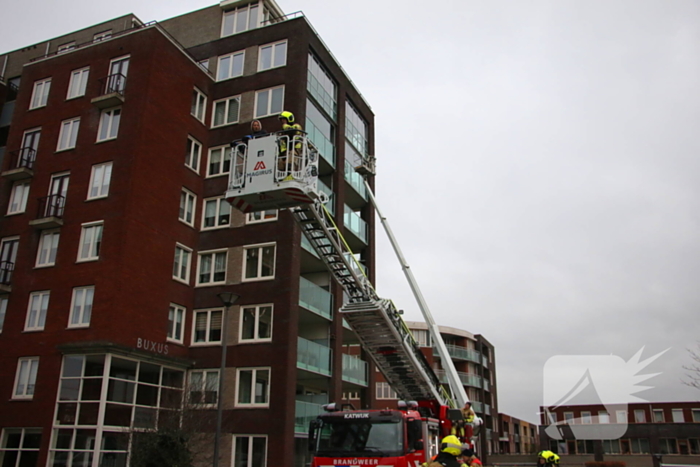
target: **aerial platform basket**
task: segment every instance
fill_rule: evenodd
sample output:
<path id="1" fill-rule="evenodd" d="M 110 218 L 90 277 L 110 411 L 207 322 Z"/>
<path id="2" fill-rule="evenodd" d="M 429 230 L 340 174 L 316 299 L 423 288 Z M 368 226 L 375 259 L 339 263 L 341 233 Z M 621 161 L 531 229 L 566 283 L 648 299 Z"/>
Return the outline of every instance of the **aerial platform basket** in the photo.
<path id="1" fill-rule="evenodd" d="M 232 169 L 230 173 L 226 199 L 234 207 L 244 212 L 251 212 L 272 209 L 278 209 L 312 203 L 318 200 L 325 201 L 328 195 L 318 190 L 318 170 L 319 154 L 303 133 L 295 130 L 293 134 L 283 132 L 232 144 Z"/>

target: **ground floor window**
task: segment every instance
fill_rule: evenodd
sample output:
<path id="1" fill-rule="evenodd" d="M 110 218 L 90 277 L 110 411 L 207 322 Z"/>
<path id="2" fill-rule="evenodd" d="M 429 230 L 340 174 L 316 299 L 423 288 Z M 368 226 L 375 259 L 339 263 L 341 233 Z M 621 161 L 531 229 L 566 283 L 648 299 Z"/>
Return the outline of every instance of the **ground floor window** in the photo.
<path id="1" fill-rule="evenodd" d="M 233 460 L 233 467 L 265 467 L 267 454 L 267 437 L 263 435 L 234 435 Z"/>
<path id="2" fill-rule="evenodd" d="M 41 429 L 33 428 L 7 428 L 2 431 L 2 435 L 0 441 L 0 465 L 3 467 L 13 467 L 36 466 L 38 460 L 41 441 Z"/>

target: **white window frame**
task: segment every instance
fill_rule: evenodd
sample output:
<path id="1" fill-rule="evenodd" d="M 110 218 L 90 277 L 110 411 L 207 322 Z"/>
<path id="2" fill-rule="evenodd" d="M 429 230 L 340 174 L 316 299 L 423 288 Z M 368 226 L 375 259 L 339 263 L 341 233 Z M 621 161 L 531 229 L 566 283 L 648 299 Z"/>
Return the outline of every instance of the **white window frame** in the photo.
<path id="1" fill-rule="evenodd" d="M 628 422 L 628 414 L 627 410 L 617 410 L 616 413 L 616 423 L 620 424 L 627 424 Z"/>
<path id="2" fill-rule="evenodd" d="M 282 67 L 286 66 L 286 62 L 288 49 L 288 40 L 284 38 L 284 40 L 262 45 L 259 47 L 258 54 L 258 67 L 257 71 L 260 72 Z M 276 56 L 277 46 L 285 43 L 284 56 L 284 62 L 279 65 L 274 65 Z M 271 66 L 267 68 L 263 68 L 262 57 L 262 53 L 264 48 L 270 48 L 272 49 L 270 62 Z"/>
<path id="3" fill-rule="evenodd" d="M 4 325 L 4 320 L 6 315 L 7 307 L 9 301 L 8 296 L 0 296 L 0 333 L 1 335 Z"/>
<path id="4" fill-rule="evenodd" d="M 97 164 L 92 166 L 90 179 L 87 196 L 86 200 L 94 200 L 108 197 L 111 181 L 111 175 L 113 167 L 113 162 L 104 162 L 106 163 Z M 94 195 L 92 193 L 96 189 L 98 194 Z"/>
<path id="5" fill-rule="evenodd" d="M 7 215 L 11 215 L 24 213 L 26 209 L 31 182 L 25 181 L 16 181 L 13 185 L 8 207 Z"/>
<path id="6" fill-rule="evenodd" d="M 189 226 L 194 226 L 196 211 L 197 196 L 192 192 L 183 187 L 181 191 L 179 212 L 178 217 L 179 221 Z M 190 219 L 188 222 L 188 215 Z M 184 206 L 182 205 L 184 200 Z"/>
<path id="7" fill-rule="evenodd" d="M 269 407 L 270 399 L 270 390 L 272 383 L 272 374 L 271 367 L 245 367 L 236 369 L 235 402 L 235 407 L 260 408 L 265 408 Z M 259 371 L 267 371 L 268 375 L 267 393 L 265 395 L 266 401 L 261 403 L 255 402 L 256 390 L 256 376 Z M 252 372 L 251 385 L 250 391 L 252 402 L 239 402 L 239 398 L 241 382 L 241 372 Z"/>
<path id="8" fill-rule="evenodd" d="M 685 418 L 684 413 L 682 408 L 672 408 L 672 419 L 673 423 L 685 423 Z M 680 417 L 676 416 L 680 413 Z"/>
<path id="9" fill-rule="evenodd" d="M 189 285 L 193 250 L 182 244 L 176 242 L 175 250 L 175 254 L 173 268 L 174 273 L 172 277 L 173 279 L 186 284 Z M 185 253 L 187 254 L 186 259 L 185 272 L 186 278 L 181 277 L 182 265 L 183 264 L 182 260 Z M 175 265 L 178 265 L 178 272 L 179 273 L 175 274 Z"/>
<path id="10" fill-rule="evenodd" d="M 274 307 L 272 303 L 266 303 L 268 304 L 250 305 L 240 305 L 239 343 L 256 343 L 271 342 L 273 337 Z M 260 312 L 262 308 L 270 308 L 270 336 L 263 338 L 259 337 Z M 254 337 L 251 339 L 243 337 L 243 329 L 245 310 L 254 310 Z"/>
<path id="11" fill-rule="evenodd" d="M 228 260 L 228 249 L 218 249 L 216 250 L 211 250 L 200 252 L 198 254 L 197 274 L 196 281 L 196 286 L 208 286 L 221 285 L 226 283 Z M 216 258 L 216 256 L 223 253 L 225 255 L 224 266 L 224 279 L 219 281 L 214 281 Z M 204 256 L 211 256 L 211 270 L 209 271 L 210 281 L 204 282 L 201 281 L 201 270 Z"/>
<path id="12" fill-rule="evenodd" d="M 261 90 L 256 91 L 255 95 L 254 114 L 256 119 L 258 119 L 279 114 L 284 108 L 285 90 L 285 85 L 280 85 L 269 88 Z M 280 109 L 272 109 L 272 95 L 275 89 L 282 89 L 282 100 Z M 268 99 L 267 108 L 264 113 L 259 113 L 258 103 L 259 101 L 259 95 L 263 93 L 269 93 Z"/>
<path id="13" fill-rule="evenodd" d="M 25 465 L 26 461 L 25 454 L 31 457 L 38 456 L 40 450 L 40 446 L 34 447 L 30 447 L 24 446 L 28 435 L 37 435 L 42 436 L 42 428 L 13 428 L 8 427 L 0 430 L 0 459 L 4 459 L 4 456 L 8 453 L 17 453 L 16 460 L 12 465 Z M 21 436 L 18 445 L 10 447 L 7 446 L 8 438 L 12 433 L 17 433 Z"/>
<path id="14" fill-rule="evenodd" d="M 575 421 L 574 412 L 564 412 L 563 414 L 565 423 L 571 425 L 575 423 Z"/>
<path id="15" fill-rule="evenodd" d="M 231 463 L 230 465 L 235 465 L 237 449 L 237 444 L 240 439 L 248 439 L 248 446 L 246 459 L 247 461 L 244 467 L 256 467 L 253 463 L 254 455 L 253 457 L 254 439 L 264 439 L 265 443 L 265 447 L 264 454 L 261 465 L 264 467 L 267 466 L 268 448 L 268 435 L 260 434 L 252 434 L 248 435 L 242 434 L 233 435 L 233 441 Z"/>
<path id="16" fill-rule="evenodd" d="M 48 308 L 50 304 L 50 291 L 46 290 L 42 291 L 38 291 L 30 293 L 28 302 L 27 315 L 26 315 L 24 331 L 43 331 L 45 326 L 46 318 L 48 314 Z M 29 322 L 32 316 L 33 305 L 36 297 L 38 299 L 39 307 L 36 311 L 35 319 L 33 323 Z M 46 299 L 46 305 L 45 309 L 43 308 L 44 296 Z"/>
<path id="17" fill-rule="evenodd" d="M 65 43 L 58 46 L 57 50 L 57 54 L 60 54 L 68 52 L 75 49 L 76 47 L 76 42 L 74 41 L 70 41 L 72 42 Z"/>
<path id="18" fill-rule="evenodd" d="M 195 405 L 198 407 L 216 407 L 218 402 L 220 385 L 219 378 L 221 377 L 219 369 L 196 369 L 190 371 L 188 375 L 187 394 L 187 403 L 190 405 Z M 206 403 L 201 400 L 194 402 L 190 399 L 193 392 L 192 375 L 195 373 L 202 373 L 202 381 L 203 385 L 199 388 L 196 388 L 198 392 L 204 393 L 208 389 L 213 390 L 216 394 L 216 400 L 210 403 Z M 206 388 L 207 374 L 217 374 L 216 383 L 215 388 Z"/>
<path id="19" fill-rule="evenodd" d="M 85 328 L 90 326 L 90 321 L 94 302 L 95 286 L 92 285 L 73 288 L 68 328 Z M 75 319 L 77 315 L 77 320 Z"/>
<path id="20" fill-rule="evenodd" d="M 276 270 L 276 241 L 267 243 L 251 245 L 247 245 L 243 247 L 243 259 L 242 282 L 249 282 L 271 280 L 275 278 Z M 262 263 L 262 248 L 272 246 L 274 250 L 273 254 L 272 275 L 268 276 L 261 276 Z M 259 261 L 257 266 L 258 276 L 251 278 L 246 278 L 247 264 L 247 251 L 253 249 L 257 249 L 259 250 L 258 257 Z"/>
<path id="21" fill-rule="evenodd" d="M 185 166 L 192 170 L 199 175 L 199 166 L 201 158 L 202 144 L 197 140 L 191 136 L 188 135 L 188 144 L 189 148 L 186 147 L 186 151 Z"/>
<path id="22" fill-rule="evenodd" d="M 592 413 L 589 411 L 582 411 L 581 414 L 581 424 L 592 424 Z"/>
<path id="23" fill-rule="evenodd" d="M 225 126 L 239 123 L 240 119 L 241 95 L 232 96 L 217 100 L 212 102 L 211 128 L 217 128 Z M 224 103 L 224 115 L 225 117 L 223 123 L 215 123 L 216 115 L 216 109 L 218 104 Z M 238 105 L 237 114 L 235 120 L 231 121 L 227 121 L 231 103 L 231 101 L 237 101 Z"/>
<path id="24" fill-rule="evenodd" d="M 111 38 L 112 34 L 112 30 L 110 29 L 108 30 L 97 33 L 96 32 L 93 36 L 93 43 L 96 42 L 100 42 Z"/>
<path id="25" fill-rule="evenodd" d="M 221 35 L 222 38 L 259 28 L 265 17 L 265 10 L 264 5 L 260 2 L 254 2 L 244 6 L 223 12 L 222 18 Z M 236 26 L 238 22 L 238 15 L 245 10 L 246 18 L 246 24 L 243 30 L 236 31 Z M 257 8 L 257 13 L 255 23 L 251 26 L 250 9 L 253 5 Z M 227 22 L 227 18 L 233 15 L 233 19 L 230 21 L 231 27 L 231 32 L 227 31 L 225 27 Z"/>
<path id="26" fill-rule="evenodd" d="M 221 313 L 222 326 L 220 330 L 221 335 L 223 335 L 223 326 L 224 308 L 214 308 L 210 309 L 206 309 L 194 310 L 192 313 L 192 324 L 190 346 L 196 347 L 197 346 L 221 346 L 221 338 L 218 340 L 210 340 L 209 336 L 211 332 L 212 313 Z M 197 342 L 195 339 L 197 320 L 197 316 L 202 313 L 207 313 L 207 318 L 205 330 L 205 340 Z"/>
<path id="27" fill-rule="evenodd" d="M 82 224 L 81 227 L 81 233 L 77 258 L 76 262 L 80 263 L 94 261 L 98 260 L 100 256 L 101 245 L 103 241 L 104 227 L 104 221 L 100 220 Z M 89 248 L 88 254 L 84 257 L 83 255 L 86 239 L 87 230 L 94 229 L 93 232 L 92 237 L 87 245 Z M 98 239 L 96 234 L 99 234 L 99 244 Z"/>
<path id="28" fill-rule="evenodd" d="M 700 409 L 695 409 L 694 407 L 692 410 L 691 408 L 692 422 L 695 423 L 700 423 Z"/>
<path id="29" fill-rule="evenodd" d="M 97 135 L 97 142 L 109 141 L 112 140 L 117 139 L 118 135 L 121 118 L 121 107 L 114 107 L 116 108 L 106 109 L 101 112 L 100 117 Z M 106 135 L 102 138 L 103 128 L 107 124 Z"/>
<path id="30" fill-rule="evenodd" d="M 60 230 L 56 229 L 46 230 L 41 232 L 39 244 L 37 250 L 37 255 L 35 263 L 35 268 L 49 267 L 54 266 L 60 238 Z M 46 253 L 46 257 L 43 262 L 41 261 L 44 253 Z M 52 253 L 53 251 L 53 260 L 51 260 Z"/>
<path id="31" fill-rule="evenodd" d="M 37 356 L 35 357 L 22 357 L 18 359 L 15 380 L 13 386 L 12 399 L 33 399 L 35 391 L 40 358 Z M 21 378 L 22 368 L 22 364 L 26 362 L 29 367 L 27 367 L 26 378 Z M 23 386 L 23 391 L 18 393 L 20 385 L 21 383 Z"/>
<path id="32" fill-rule="evenodd" d="M 244 72 L 245 64 L 245 50 L 242 50 L 218 57 L 217 64 L 217 68 L 216 81 L 219 82 L 243 76 Z M 226 71 L 226 75 L 223 77 L 221 76 L 223 68 L 222 61 L 230 58 L 230 62 Z M 235 70 L 233 69 L 238 57 L 240 57 L 240 61 L 241 65 L 240 69 L 240 73 L 234 75 Z"/>
<path id="33" fill-rule="evenodd" d="M 272 210 L 267 210 L 248 213 L 246 215 L 246 224 L 254 224 L 259 223 L 272 222 L 278 220 L 278 212 L 277 208 Z M 260 219 L 255 219 L 255 216 L 260 213 L 262 214 Z M 268 212 L 274 212 L 274 215 L 268 216 Z"/>
<path id="34" fill-rule="evenodd" d="M 38 80 L 34 82 L 33 92 L 31 98 L 29 110 L 41 108 L 46 106 L 48 101 L 48 97 L 50 92 L 51 82 L 51 78 L 45 78 L 47 79 Z"/>
<path id="35" fill-rule="evenodd" d="M 208 152 L 207 171 L 207 178 L 222 176 L 230 173 L 230 169 L 232 157 L 232 151 L 230 146 L 219 146 L 210 148 Z M 221 154 L 221 158 L 219 164 L 219 171 L 214 173 L 211 169 L 213 153 L 220 150 Z M 229 169 L 226 171 L 224 167 L 228 157 Z"/>
<path id="36" fill-rule="evenodd" d="M 186 308 L 180 305 L 170 302 L 168 316 L 168 328 L 166 337 L 166 341 L 182 344 L 184 340 L 185 323 L 186 315 Z M 178 330 L 178 325 L 179 327 L 179 333 Z"/>
<path id="37" fill-rule="evenodd" d="M 665 423 L 665 417 L 664 410 L 662 409 L 653 409 L 652 412 L 652 421 L 655 423 Z M 657 415 L 660 414 L 660 421 L 657 421 Z"/>
<path id="38" fill-rule="evenodd" d="M 375 395 L 377 400 L 393 400 L 398 399 L 396 392 L 390 387 L 389 383 L 385 382 L 377 382 L 375 389 Z"/>
<path id="39" fill-rule="evenodd" d="M 201 231 L 225 228 L 229 228 L 231 224 L 231 205 L 227 202 L 223 196 L 221 197 L 209 198 L 203 200 L 201 227 Z M 210 226 L 205 225 L 207 218 L 207 203 L 216 202 L 216 209 L 214 219 L 214 225 Z M 228 209 L 228 222 L 224 223 L 220 223 L 222 218 L 222 206 Z"/>
<path id="40" fill-rule="evenodd" d="M 193 91 L 193 101 L 191 105 L 191 115 L 195 117 L 199 121 L 203 123 L 205 122 L 206 114 L 206 110 L 207 96 L 201 90 L 194 86 Z"/>
<path id="41" fill-rule="evenodd" d="M 76 146 L 80 123 L 80 117 L 73 118 L 62 121 L 58 138 L 56 152 L 74 149 Z"/>
<path id="42" fill-rule="evenodd" d="M 606 411 L 598 411 L 598 423 L 601 424 L 609 424 L 610 422 L 610 414 Z"/>
<path id="43" fill-rule="evenodd" d="M 646 423 L 646 415 L 644 410 L 642 409 L 638 409 L 634 410 L 634 419 L 635 423 Z"/>
<path id="44" fill-rule="evenodd" d="M 85 95 L 89 76 L 90 67 L 85 67 L 80 69 L 74 70 L 71 73 L 69 84 L 67 92 L 66 100 L 74 99 Z"/>

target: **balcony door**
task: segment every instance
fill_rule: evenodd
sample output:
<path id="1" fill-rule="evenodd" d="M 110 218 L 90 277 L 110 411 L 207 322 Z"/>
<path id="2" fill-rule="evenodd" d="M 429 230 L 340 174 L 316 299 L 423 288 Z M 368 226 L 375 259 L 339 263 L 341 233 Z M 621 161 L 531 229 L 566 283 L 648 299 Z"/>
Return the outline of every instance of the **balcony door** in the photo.
<path id="1" fill-rule="evenodd" d="M 110 88 L 109 92 L 116 92 L 123 93 L 126 85 L 126 78 L 128 73 L 129 61 L 129 57 L 123 57 L 111 61 L 110 66 L 108 85 Z"/>
<path id="2" fill-rule="evenodd" d="M 61 174 L 52 176 L 51 184 L 49 194 L 49 198 L 46 207 L 45 217 L 52 217 L 50 216 L 62 217 L 66 198 L 69 181 L 69 174 Z"/>
<path id="3" fill-rule="evenodd" d="M 20 156 L 18 159 L 18 167 L 26 167 L 31 168 L 36 159 L 36 155 L 38 148 L 41 133 L 40 129 L 25 131 L 23 139 Z"/>

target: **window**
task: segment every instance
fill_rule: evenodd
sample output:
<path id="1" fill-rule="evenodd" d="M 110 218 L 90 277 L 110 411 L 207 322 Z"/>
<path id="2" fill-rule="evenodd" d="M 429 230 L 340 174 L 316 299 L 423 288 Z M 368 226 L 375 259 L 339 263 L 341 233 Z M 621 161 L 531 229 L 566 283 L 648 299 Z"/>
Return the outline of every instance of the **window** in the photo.
<path id="1" fill-rule="evenodd" d="M 92 167 L 91 177 L 87 199 L 89 200 L 94 199 L 103 198 L 108 196 L 111 178 L 112 168 L 112 162 L 106 162 L 108 163 L 98 164 Z"/>
<path id="2" fill-rule="evenodd" d="M 256 406 L 265 407 L 269 405 L 270 372 L 270 368 L 248 368 L 237 370 L 236 387 L 236 406 Z"/>
<path id="3" fill-rule="evenodd" d="M 223 37 L 242 32 L 259 27 L 260 22 L 259 13 L 259 7 L 257 2 L 243 7 L 224 12 L 223 16 L 221 36 Z"/>
<path id="4" fill-rule="evenodd" d="M 25 326 L 24 331 L 36 331 L 43 330 L 44 328 L 49 301 L 50 291 L 43 291 L 41 292 L 34 292 L 30 294 L 29 303 Z"/>
<path id="5" fill-rule="evenodd" d="M 93 38 L 93 42 L 98 42 L 111 38 L 112 34 L 112 30 L 108 30 L 94 34 Z"/>
<path id="6" fill-rule="evenodd" d="M 204 201 L 204 213 L 202 221 L 202 230 L 228 226 L 230 224 L 231 210 L 231 205 L 222 197 Z"/>
<path id="7" fill-rule="evenodd" d="M 275 253 L 276 248 L 275 244 L 245 247 L 244 262 L 243 268 L 244 270 L 244 280 L 258 280 L 274 277 Z"/>
<path id="8" fill-rule="evenodd" d="M 277 87 L 259 91 L 256 92 L 255 103 L 255 117 L 260 118 L 280 113 L 283 109 L 284 97 L 284 86 Z"/>
<path id="9" fill-rule="evenodd" d="M 278 211 L 275 209 L 269 210 L 253 212 L 246 215 L 246 223 L 250 224 L 255 223 L 267 222 L 277 220 L 278 216 Z"/>
<path id="10" fill-rule="evenodd" d="M 117 137 L 120 122 L 121 108 L 116 108 L 103 111 L 100 118 L 97 142 L 113 139 Z"/>
<path id="11" fill-rule="evenodd" d="M 337 119 L 337 87 L 334 80 L 321 64 L 319 60 L 310 52 L 308 56 L 307 81 L 307 89 L 316 101 L 334 121 Z"/>
<path id="12" fill-rule="evenodd" d="M 67 150 L 75 148 L 76 144 L 80 121 L 80 118 L 73 118 L 75 119 L 66 120 L 62 122 L 58 140 L 57 151 Z"/>
<path id="13" fill-rule="evenodd" d="M 414 338 L 420 347 L 431 347 L 431 339 L 428 330 L 412 330 L 412 335 L 413 333 Z"/>
<path id="14" fill-rule="evenodd" d="M 684 423 L 685 421 L 683 411 L 683 409 L 672 409 L 672 418 L 674 423 Z"/>
<path id="15" fill-rule="evenodd" d="M 198 63 L 204 70 L 209 71 L 209 59 L 205 59 L 198 62 Z"/>
<path id="16" fill-rule="evenodd" d="M 100 248 L 102 240 L 103 226 L 103 222 L 96 222 L 98 223 L 83 224 L 81 233 L 80 244 L 77 261 L 80 262 L 87 261 L 91 261 L 99 259 Z"/>
<path id="17" fill-rule="evenodd" d="M 183 326 L 185 315 L 185 308 L 175 304 L 171 304 L 169 308 L 167 340 L 179 343 L 183 343 Z"/>
<path id="18" fill-rule="evenodd" d="M 38 357 L 31 357 L 27 358 L 19 358 L 18 363 L 13 394 L 13 399 L 30 399 L 33 397 L 35 388 L 39 359 Z"/>
<path id="19" fill-rule="evenodd" d="M 36 267 L 54 266 L 55 262 L 60 233 L 58 230 L 45 230 L 47 231 L 42 231 L 39 243 L 36 261 Z"/>
<path id="20" fill-rule="evenodd" d="M 555 412 L 546 412 L 548 415 L 549 424 L 556 424 L 557 422 L 557 413 Z"/>
<path id="21" fill-rule="evenodd" d="M 94 286 L 88 286 L 86 287 L 78 287 L 73 289 L 73 293 L 72 300 L 70 317 L 68 326 L 69 328 L 80 327 L 89 327 L 94 295 Z"/>
<path id="22" fill-rule="evenodd" d="M 239 118 L 240 96 L 219 100 L 214 102 L 213 106 L 212 123 L 212 127 L 216 127 L 236 123 L 238 122 Z"/>
<path id="23" fill-rule="evenodd" d="M 75 49 L 75 41 L 73 41 L 68 43 L 64 44 L 58 46 L 57 51 L 58 54 L 66 53 L 67 52 Z"/>
<path id="24" fill-rule="evenodd" d="M 266 305 L 250 306 L 241 307 L 240 341 L 256 342 L 271 341 L 272 327 L 272 320 L 273 308 L 271 304 Z"/>
<path id="25" fill-rule="evenodd" d="M 209 161 L 207 171 L 207 176 L 210 177 L 226 174 L 230 172 L 231 158 L 231 148 L 224 146 L 209 149 Z"/>
<path id="26" fill-rule="evenodd" d="M 624 424 L 628 423 L 628 414 L 626 410 L 619 410 L 617 411 L 616 412 L 616 419 L 617 423 L 621 423 Z"/>
<path id="27" fill-rule="evenodd" d="M 200 405 L 217 405 L 219 384 L 219 370 L 194 370 L 190 372 L 189 391 L 189 403 Z"/>
<path id="28" fill-rule="evenodd" d="M 69 173 L 61 173 L 51 175 L 51 180 L 49 192 L 50 197 L 45 206 L 45 211 L 41 214 L 45 217 L 50 217 L 54 216 L 58 217 L 62 217 L 65 208 L 67 192 L 69 184 Z"/>
<path id="29" fill-rule="evenodd" d="M 207 310 L 203 311 L 195 311 L 193 314 L 193 320 L 194 322 L 192 334 L 192 344 L 206 344 L 221 343 L 222 322 L 222 316 L 223 312 L 220 310 Z"/>
<path id="30" fill-rule="evenodd" d="M 635 423 L 645 423 L 646 419 L 644 410 L 636 410 L 634 411 Z"/>
<path id="31" fill-rule="evenodd" d="M 321 154 L 327 160 L 335 164 L 335 129 L 330 120 L 312 103 L 311 99 L 306 99 L 306 118 L 305 123 L 308 136 Z M 355 159 L 352 155 L 355 151 L 351 148 L 347 149 L 350 144 L 346 143 L 346 159 L 354 164 Z"/>
<path id="32" fill-rule="evenodd" d="M 258 71 L 262 71 L 286 65 L 287 45 L 287 41 L 285 40 L 277 43 L 260 46 L 259 51 Z"/>
<path id="33" fill-rule="evenodd" d="M 30 105 L 30 110 L 46 106 L 50 89 L 51 83 L 51 79 L 49 78 L 44 80 L 36 81 L 34 84 L 33 92 Z"/>
<path id="34" fill-rule="evenodd" d="M 7 284 L 11 283 L 12 276 L 16 259 L 19 241 L 19 237 L 8 237 L 0 240 L 0 279 L 2 279 L 2 283 Z"/>
<path id="35" fill-rule="evenodd" d="M 351 105 L 349 101 L 346 101 L 346 138 L 355 148 L 363 158 L 369 151 L 368 138 L 368 126 L 365 120 L 355 108 Z"/>
<path id="36" fill-rule="evenodd" d="M 193 91 L 191 109 L 191 115 L 195 116 L 202 124 L 205 120 L 206 104 L 206 95 L 196 88 L 194 88 Z"/>
<path id="37" fill-rule="evenodd" d="M 197 282 L 198 285 L 212 285 L 225 283 L 226 275 L 227 251 L 220 251 L 218 252 L 208 252 L 199 254 L 199 262 Z"/>
<path id="38" fill-rule="evenodd" d="M 5 317 L 7 309 L 8 300 L 7 296 L 1 296 L 0 299 L 0 333 L 2 333 L 4 322 Z"/>
<path id="39" fill-rule="evenodd" d="M 592 419 L 591 412 L 586 411 L 582 411 L 581 414 L 581 423 L 584 424 L 592 424 Z"/>
<path id="40" fill-rule="evenodd" d="M 79 97 L 84 96 L 86 92 L 86 88 L 89 76 L 89 67 L 88 67 L 72 71 L 68 88 L 67 99 L 71 99 Z"/>
<path id="41" fill-rule="evenodd" d="M 199 162 L 201 154 L 202 145 L 198 141 L 191 137 L 188 137 L 186 154 L 185 165 L 197 173 L 199 172 Z"/>
<path id="42" fill-rule="evenodd" d="M 396 392 L 392 389 L 388 383 L 384 382 L 376 382 L 376 399 L 398 399 Z"/>
<path id="43" fill-rule="evenodd" d="M 564 417 L 565 423 L 570 425 L 575 423 L 574 419 L 574 415 L 573 412 L 564 412 Z"/>
<path id="44" fill-rule="evenodd" d="M 128 74 L 129 62 L 129 56 L 113 59 L 110 63 L 110 77 L 108 85 L 109 87 L 109 92 L 117 92 L 123 94 L 126 84 L 126 78 Z"/>
<path id="45" fill-rule="evenodd" d="M 244 63 L 245 51 L 241 51 L 219 57 L 218 61 L 217 76 L 217 81 L 220 81 L 237 77 L 242 76 Z"/>
<path id="46" fill-rule="evenodd" d="M 653 421 L 656 423 L 662 423 L 665 421 L 664 418 L 664 414 L 663 409 L 654 409 L 653 412 Z"/>
<path id="47" fill-rule="evenodd" d="M 267 463 L 267 437 L 262 435 L 250 436 L 244 436 L 234 435 L 234 454 L 233 465 L 237 467 L 266 467 Z"/>
<path id="48" fill-rule="evenodd" d="M 700 439 L 694 439 L 692 438 L 687 441 L 689 441 L 690 449 L 690 453 L 691 455 L 695 455 L 700 454 Z"/>
<path id="49" fill-rule="evenodd" d="M 610 417 L 608 412 L 606 411 L 599 411 L 598 414 L 598 420 L 600 424 L 606 424 L 610 423 Z"/>
<path id="50" fill-rule="evenodd" d="M 181 192 L 179 212 L 179 220 L 191 226 L 192 226 L 194 222 L 194 218 L 196 197 L 193 193 L 183 188 Z"/>
<path id="51" fill-rule="evenodd" d="M 630 439 L 630 446 L 632 454 L 641 454 L 650 452 L 649 447 L 649 440 L 646 438 L 636 438 Z"/>
<path id="52" fill-rule="evenodd" d="M 620 439 L 614 439 L 612 440 L 603 440 L 603 448 L 604 454 L 621 454 L 620 443 Z"/>
<path id="53" fill-rule="evenodd" d="M 692 418 L 694 423 L 700 423 L 700 409 L 692 409 Z"/>
<path id="54" fill-rule="evenodd" d="M 10 199 L 7 214 L 16 214 L 25 212 L 27 203 L 30 185 L 30 182 L 15 182 L 13 185 Z"/>
<path id="55" fill-rule="evenodd" d="M 192 250 L 179 244 L 177 244 L 175 248 L 175 254 L 173 270 L 173 278 L 186 283 L 189 284 L 190 264 Z"/>
<path id="56" fill-rule="evenodd" d="M 659 438 L 659 447 L 662 454 L 678 454 L 677 439 L 673 438 Z"/>
<path id="57" fill-rule="evenodd" d="M 41 440 L 41 429 L 17 428 L 5 428 L 2 433 L 2 439 L 0 442 L 0 460 L 3 466 L 13 467 L 18 466 L 34 466 L 38 465 L 39 452 Z"/>
<path id="58" fill-rule="evenodd" d="M 22 145 L 17 163 L 17 167 L 25 167 L 30 169 L 33 168 L 33 164 L 36 159 L 41 133 L 41 128 L 37 128 L 35 129 L 24 131 Z"/>

